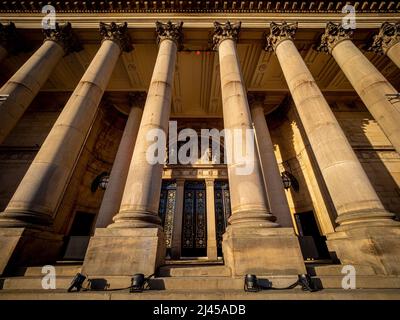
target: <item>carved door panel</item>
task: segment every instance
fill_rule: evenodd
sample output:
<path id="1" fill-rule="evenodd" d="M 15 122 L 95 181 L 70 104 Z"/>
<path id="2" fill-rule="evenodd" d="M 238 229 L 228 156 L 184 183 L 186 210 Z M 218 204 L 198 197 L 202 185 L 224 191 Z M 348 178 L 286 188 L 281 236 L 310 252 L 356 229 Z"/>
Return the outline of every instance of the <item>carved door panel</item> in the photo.
<path id="1" fill-rule="evenodd" d="M 164 180 L 162 184 L 159 207 L 159 213 L 164 231 L 167 251 L 166 256 L 170 255 L 172 239 L 173 229 L 173 224 L 175 212 L 176 200 L 176 182 L 169 180 Z"/>
<path id="2" fill-rule="evenodd" d="M 184 196 L 184 206 L 182 230 L 182 256 L 187 257 L 207 256 L 207 230 L 206 207 L 206 190 L 204 181 L 188 181 L 185 183 Z"/>

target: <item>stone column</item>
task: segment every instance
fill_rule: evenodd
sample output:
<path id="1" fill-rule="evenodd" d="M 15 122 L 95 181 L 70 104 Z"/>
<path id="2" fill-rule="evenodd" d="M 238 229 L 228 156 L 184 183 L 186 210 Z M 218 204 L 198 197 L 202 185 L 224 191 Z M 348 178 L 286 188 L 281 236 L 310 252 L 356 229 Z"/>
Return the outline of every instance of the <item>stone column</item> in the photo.
<path id="1" fill-rule="evenodd" d="M 396 94 L 397 91 L 351 41 L 352 30 L 343 28 L 340 24 L 329 22 L 321 39 L 321 43 L 318 50 L 331 53 L 334 58 L 372 115 L 378 123 L 396 150 L 400 153 L 400 99 L 389 100 L 388 94 Z"/>
<path id="2" fill-rule="evenodd" d="M 4 212 L 0 216 L 0 228 L 24 228 L 51 231 L 54 213 L 70 177 L 95 117 L 99 103 L 108 83 L 115 65 L 122 51 L 128 51 L 132 50 L 127 30 L 127 24 L 119 25 L 112 23 L 110 25 L 101 23 L 100 30 L 103 37 L 103 41 L 101 46 L 55 123 L 13 196 Z M 51 45 L 54 41 L 45 41 Z M 43 247 L 39 248 L 43 252 Z"/>
<path id="3" fill-rule="evenodd" d="M 210 260 L 217 260 L 218 256 L 217 251 L 216 226 L 215 206 L 214 193 L 214 187 L 215 179 L 206 179 L 206 191 L 207 225 L 207 258 Z"/>
<path id="4" fill-rule="evenodd" d="M 176 179 L 176 196 L 175 213 L 173 223 L 173 232 L 171 250 L 171 257 L 174 259 L 178 259 L 181 257 L 181 253 L 182 225 L 183 218 L 184 196 L 184 189 L 185 179 Z"/>
<path id="5" fill-rule="evenodd" d="M 0 88 L 0 94 L 7 96 L 6 100 L 0 102 L 0 142 L 1 144 L 15 126 L 50 75 L 63 56 L 71 52 L 79 50 L 80 46 L 72 32 L 72 28 L 70 22 L 63 25 L 56 24 L 56 29 L 44 29 L 45 40 L 43 44 L 5 84 Z"/>
<path id="6" fill-rule="evenodd" d="M 177 25 L 170 22 L 166 23 L 156 22 L 156 29 L 159 49 L 146 101 L 135 147 L 132 158 L 119 212 L 113 219 L 114 223 L 109 225 L 107 229 L 97 229 L 94 237 L 89 245 L 83 269 L 87 274 L 96 274 L 131 275 L 138 272 L 151 275 L 164 260 L 165 256 L 165 244 L 164 237 L 158 214 L 159 199 L 161 190 L 163 163 L 151 163 L 147 157 L 148 150 L 156 141 L 149 141 L 149 133 L 156 129 L 167 135 L 170 112 L 173 81 L 177 51 L 182 37 L 182 23 Z M 105 252 L 100 247 L 106 245 L 118 245 L 118 249 Z M 124 261 L 117 267 L 108 263 L 105 259 L 112 259 L 112 261 Z"/>
<path id="7" fill-rule="evenodd" d="M 229 220 L 229 224 L 223 238 L 223 250 L 225 261 L 232 271 L 232 275 L 243 275 L 247 273 L 268 274 L 273 271 L 280 273 L 288 273 L 294 270 L 303 271 L 304 267 L 297 240 L 292 229 L 278 228 L 278 224 L 274 222 L 276 218 L 270 213 L 266 197 L 260 165 L 256 152 L 244 160 L 245 166 L 254 168 L 249 173 L 240 173 L 239 169 L 244 167 L 234 155 L 235 148 L 243 152 L 247 147 L 244 138 L 242 146 L 234 138 L 231 142 L 225 138 L 225 148 L 229 159 L 227 165 L 231 200 L 232 214 Z M 224 127 L 227 135 L 237 129 L 244 137 L 246 131 L 253 130 L 246 92 L 240 68 L 236 45 L 241 23 L 233 24 L 228 21 L 224 24 L 214 22 L 213 44 L 219 55 L 219 65 L 221 81 L 221 88 L 223 105 Z M 288 254 L 284 256 L 278 256 L 272 253 L 279 245 L 286 247 Z"/>
<path id="8" fill-rule="evenodd" d="M 379 54 L 387 55 L 400 69 L 400 23 L 394 23 L 384 22 L 381 27 L 378 34 L 374 36 L 374 41 L 369 50 Z"/>
<path id="9" fill-rule="evenodd" d="M 118 149 L 110 175 L 108 184 L 104 194 L 97 218 L 95 228 L 103 228 L 108 226 L 112 221 L 113 216 L 117 213 L 121 204 L 122 197 L 134 148 L 142 114 L 142 111 L 145 100 L 146 94 L 142 92 L 137 92 L 130 95 L 131 108 L 129 113 L 128 118 Z"/>
<path id="10" fill-rule="evenodd" d="M 267 194 L 271 211 L 277 218 L 277 222 L 283 227 L 293 227 L 291 215 L 284 189 L 282 179 L 279 170 L 274 152 L 274 148 L 266 121 L 264 111 L 265 93 L 253 93 L 255 92 L 249 94 L 249 98 L 252 117 L 254 125 L 261 165 L 263 170 L 264 181 Z"/>
<path id="11" fill-rule="evenodd" d="M 336 253 L 343 263 L 349 262 L 360 264 L 368 264 L 370 259 L 379 259 L 378 255 L 368 249 L 362 249 L 362 246 L 373 247 L 373 243 L 368 243 L 369 234 L 373 234 L 373 226 L 382 229 L 395 230 L 398 224 L 393 220 L 394 214 L 387 212 L 384 208 L 335 117 L 293 42 L 293 37 L 297 29 L 297 24 L 281 24 L 271 23 L 271 33 L 267 39 L 267 50 L 274 50 L 278 59 L 296 107 L 297 112 L 308 138 L 326 185 L 336 209 L 338 216 L 336 222 L 340 225 L 335 230 L 340 231 L 335 234 L 328 235 L 328 244 Z M 340 235 L 343 239 L 340 241 L 332 241 Z M 365 230 L 366 234 L 360 234 L 358 230 Z M 381 256 L 382 260 L 392 258 Z M 378 248 L 375 252 L 381 252 Z M 352 230 L 356 230 L 354 234 Z"/>

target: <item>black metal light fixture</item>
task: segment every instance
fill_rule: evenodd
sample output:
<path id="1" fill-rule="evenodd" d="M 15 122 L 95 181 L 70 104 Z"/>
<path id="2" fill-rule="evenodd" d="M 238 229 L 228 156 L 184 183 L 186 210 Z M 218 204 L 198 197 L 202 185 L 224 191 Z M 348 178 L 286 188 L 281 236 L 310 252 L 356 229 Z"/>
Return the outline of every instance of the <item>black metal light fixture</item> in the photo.
<path id="1" fill-rule="evenodd" d="M 110 176 L 106 175 L 104 176 L 100 179 L 99 186 L 101 189 L 105 190 L 107 188 L 109 181 L 109 177 Z"/>
<path id="2" fill-rule="evenodd" d="M 252 274 L 246 274 L 245 277 L 244 290 L 247 292 L 256 292 L 260 291 L 260 289 L 256 275 Z"/>
<path id="3" fill-rule="evenodd" d="M 97 189 L 100 188 L 104 190 L 106 189 L 108 184 L 109 179 L 109 175 L 107 172 L 103 172 L 97 176 L 92 182 L 91 186 L 91 190 L 93 193 L 96 192 Z"/>
<path id="4" fill-rule="evenodd" d="M 86 278 L 86 276 L 80 273 L 77 273 L 73 279 L 69 288 L 68 287 L 68 292 L 72 292 L 74 288 L 78 292 L 82 289 L 82 285 Z"/>
<path id="5" fill-rule="evenodd" d="M 134 274 L 132 278 L 131 279 L 131 283 L 130 292 L 141 292 L 144 290 L 144 286 L 146 281 L 144 274 Z"/>
<path id="6" fill-rule="evenodd" d="M 283 184 L 285 189 L 287 189 L 291 188 L 296 192 L 300 191 L 299 190 L 299 184 L 296 178 L 293 174 L 288 171 L 283 171 L 281 174 Z"/>
<path id="7" fill-rule="evenodd" d="M 287 173 L 289 172 L 285 171 L 281 173 L 282 181 L 285 189 L 289 189 L 290 188 L 292 183 L 291 184 L 291 180 Z"/>

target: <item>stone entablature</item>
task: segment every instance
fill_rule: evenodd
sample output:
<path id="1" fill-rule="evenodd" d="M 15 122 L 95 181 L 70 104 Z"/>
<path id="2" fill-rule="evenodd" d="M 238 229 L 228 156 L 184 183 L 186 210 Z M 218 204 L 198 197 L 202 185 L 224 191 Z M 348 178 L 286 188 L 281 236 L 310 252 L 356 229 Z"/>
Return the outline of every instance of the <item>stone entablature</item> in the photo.
<path id="1" fill-rule="evenodd" d="M 190 168 L 185 167 L 185 166 L 173 168 L 169 167 L 164 167 L 162 179 L 173 179 L 177 178 L 190 179 L 228 179 L 227 171 L 226 166 L 222 165 L 212 165 L 210 166 L 201 166 Z"/>
<path id="2" fill-rule="evenodd" d="M 204 13 L 223 12 L 241 13 L 256 12 L 274 12 L 289 13 L 310 12 L 314 13 L 325 12 L 341 12 L 342 8 L 347 2 L 325 1 L 313 1 L 309 0 L 303 1 L 281 1 L 277 0 L 267 1 L 236 1 L 232 0 L 222 1 L 215 0 L 205 1 L 192 1 L 188 0 L 180 1 L 130 1 L 126 0 L 116 1 L 99 1 L 101 0 L 87 1 L 81 0 L 68 2 L 60 1 L 52 1 L 48 2 L 36 1 L 23 2 L 9 0 L 0 2 L 0 11 L 27 12 L 41 12 L 41 9 L 44 4 L 52 4 L 58 12 L 78 12 L 83 13 L 94 12 L 98 13 L 111 12 L 153 12 L 157 13 L 172 12 Z M 367 0 L 354 3 L 354 6 L 357 12 L 393 12 L 400 9 L 400 4 L 393 1 L 379 1 Z"/>

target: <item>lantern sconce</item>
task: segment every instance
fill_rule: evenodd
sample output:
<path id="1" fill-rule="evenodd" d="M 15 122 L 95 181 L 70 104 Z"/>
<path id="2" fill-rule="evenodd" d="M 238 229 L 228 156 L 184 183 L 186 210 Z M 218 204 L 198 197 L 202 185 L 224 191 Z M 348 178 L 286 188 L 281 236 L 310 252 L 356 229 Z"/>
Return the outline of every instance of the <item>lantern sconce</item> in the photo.
<path id="1" fill-rule="evenodd" d="M 283 171 L 281 174 L 282 180 L 284 187 L 286 190 L 292 187 L 295 192 L 298 192 L 299 190 L 299 184 L 297 180 L 291 173 L 287 171 Z"/>
<path id="2" fill-rule="evenodd" d="M 91 185 L 91 190 L 93 193 L 97 191 L 98 188 L 105 190 L 107 187 L 109 180 L 109 175 L 107 172 L 103 172 L 97 176 L 93 181 Z"/>

